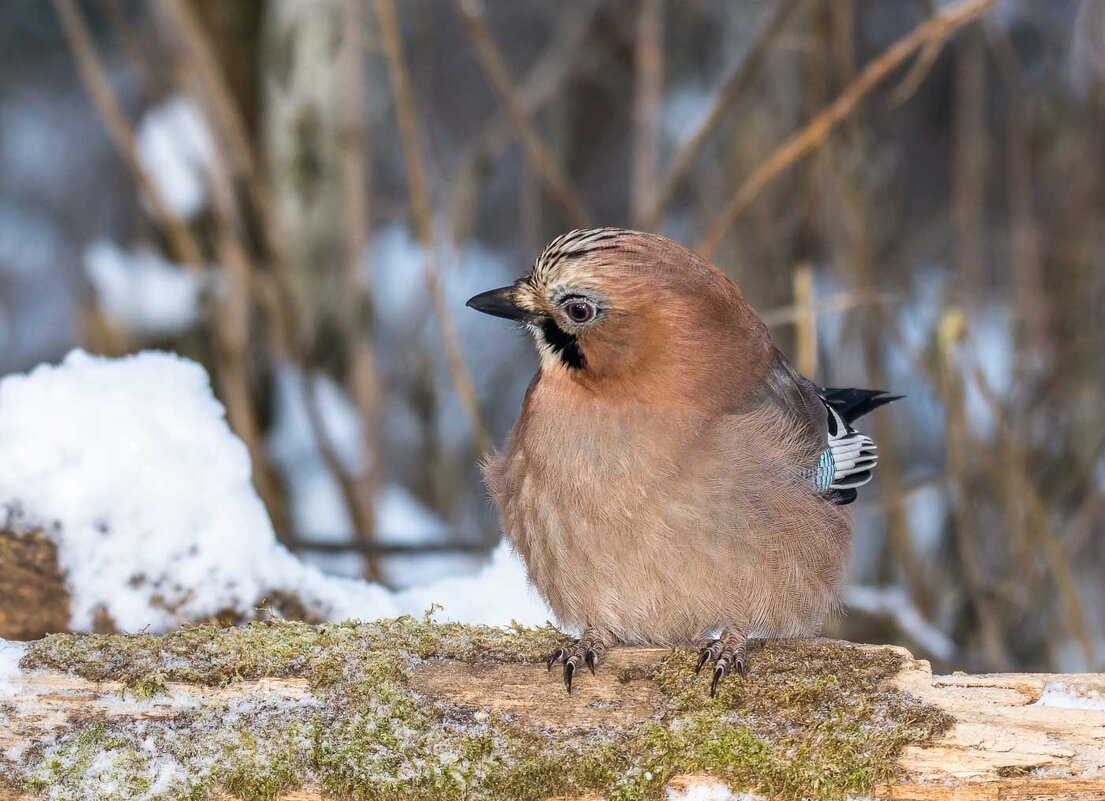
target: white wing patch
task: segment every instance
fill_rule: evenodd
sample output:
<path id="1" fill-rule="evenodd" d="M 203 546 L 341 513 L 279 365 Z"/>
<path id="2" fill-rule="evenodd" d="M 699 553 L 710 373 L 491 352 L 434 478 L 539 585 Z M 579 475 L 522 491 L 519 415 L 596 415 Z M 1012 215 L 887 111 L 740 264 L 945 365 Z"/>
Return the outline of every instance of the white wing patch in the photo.
<path id="1" fill-rule="evenodd" d="M 872 472 L 877 463 L 877 447 L 871 438 L 858 432 L 847 423 L 832 406 L 826 403 L 828 414 L 828 451 L 832 460 L 832 472 L 828 490 L 853 489 L 867 484 L 872 479 Z"/>

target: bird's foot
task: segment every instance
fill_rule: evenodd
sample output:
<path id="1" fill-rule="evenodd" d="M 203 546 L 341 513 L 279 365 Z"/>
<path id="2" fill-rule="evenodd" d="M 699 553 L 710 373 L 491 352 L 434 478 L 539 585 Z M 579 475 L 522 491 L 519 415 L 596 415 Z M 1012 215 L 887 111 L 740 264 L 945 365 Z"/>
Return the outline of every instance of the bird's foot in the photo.
<path id="1" fill-rule="evenodd" d="M 590 632 L 585 632 L 582 638 L 557 649 L 547 658 L 547 666 L 550 672 L 556 662 L 563 662 L 563 679 L 567 692 L 571 692 L 573 678 L 582 665 L 586 665 L 594 675 L 596 665 L 604 656 L 606 648 L 599 638 Z"/>
<path id="2" fill-rule="evenodd" d="M 743 679 L 747 674 L 746 660 L 748 640 L 744 634 L 728 629 L 724 629 L 720 638 L 712 641 L 702 652 L 696 668 L 696 674 L 700 672 L 705 664 L 709 661 L 715 664 L 710 692 L 711 697 L 715 697 L 720 679 L 735 670 Z"/>

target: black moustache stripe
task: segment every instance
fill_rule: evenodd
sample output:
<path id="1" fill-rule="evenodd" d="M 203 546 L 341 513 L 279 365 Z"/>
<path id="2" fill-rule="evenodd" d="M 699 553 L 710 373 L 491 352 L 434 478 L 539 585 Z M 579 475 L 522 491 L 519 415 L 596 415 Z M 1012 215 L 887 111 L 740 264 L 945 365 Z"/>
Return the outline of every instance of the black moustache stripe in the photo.
<path id="1" fill-rule="evenodd" d="M 557 354 L 567 367 L 575 369 L 582 369 L 586 366 L 586 362 L 580 349 L 577 337 L 563 330 L 550 318 L 546 318 L 541 325 L 543 336 L 549 347 Z"/>

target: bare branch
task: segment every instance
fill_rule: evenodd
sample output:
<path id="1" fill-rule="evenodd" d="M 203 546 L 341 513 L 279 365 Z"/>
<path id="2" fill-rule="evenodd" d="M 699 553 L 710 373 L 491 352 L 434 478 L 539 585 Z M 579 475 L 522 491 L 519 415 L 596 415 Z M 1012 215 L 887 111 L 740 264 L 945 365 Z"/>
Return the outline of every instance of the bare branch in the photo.
<path id="1" fill-rule="evenodd" d="M 481 453 L 489 449 L 490 439 L 480 411 L 473 382 L 460 348 L 460 339 L 443 294 L 434 233 L 429 191 L 421 154 L 420 135 L 409 72 L 406 66 L 394 0 L 376 0 L 375 7 L 381 41 L 395 98 L 401 142 L 405 158 L 416 233 L 424 251 L 425 265 L 424 279 L 439 328 L 450 374 L 455 388 L 469 418 L 476 450 Z"/>
<path id="2" fill-rule="evenodd" d="M 645 217 L 644 224 L 650 230 L 657 228 L 675 192 L 701 150 L 723 120 L 725 113 L 746 89 L 757 74 L 771 46 L 802 0 L 778 0 L 774 10 L 754 36 L 752 44 L 746 53 L 730 70 L 717 93 L 706 116 L 677 152 L 669 169 L 663 178 L 657 190 L 654 204 Z"/>
<path id="3" fill-rule="evenodd" d="M 575 226 L 583 227 L 587 226 L 587 216 L 582 203 L 562 173 L 551 150 L 546 146 L 537 131 L 530 114 L 520 99 L 505 63 L 486 26 L 481 5 L 477 0 L 456 0 L 457 7 L 478 60 L 490 84 L 506 108 L 529 161 L 544 181 L 552 194 L 563 207 Z"/>
<path id="4" fill-rule="evenodd" d="M 957 29 L 976 19 L 995 4 L 997 0 L 962 0 L 919 26 L 899 40 L 864 69 L 860 74 L 828 108 L 785 142 L 744 181 L 718 215 L 697 247 L 698 253 L 709 258 L 728 231 L 764 188 L 787 169 L 817 149 L 843 120 L 847 118 L 871 91 L 918 50 L 934 39 L 946 39 Z"/>

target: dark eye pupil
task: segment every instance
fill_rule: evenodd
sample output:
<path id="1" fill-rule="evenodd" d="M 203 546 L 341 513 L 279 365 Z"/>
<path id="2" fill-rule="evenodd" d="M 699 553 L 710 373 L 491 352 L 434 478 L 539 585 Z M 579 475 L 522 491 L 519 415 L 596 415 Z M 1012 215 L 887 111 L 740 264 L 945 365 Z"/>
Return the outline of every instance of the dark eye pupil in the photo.
<path id="1" fill-rule="evenodd" d="M 590 320 L 593 313 L 591 308 L 588 304 L 582 303 L 572 303 L 567 308 L 568 316 L 575 322 L 586 322 Z"/>

